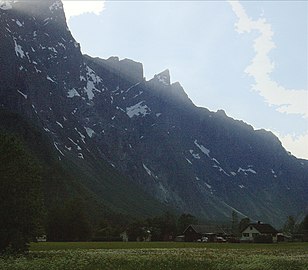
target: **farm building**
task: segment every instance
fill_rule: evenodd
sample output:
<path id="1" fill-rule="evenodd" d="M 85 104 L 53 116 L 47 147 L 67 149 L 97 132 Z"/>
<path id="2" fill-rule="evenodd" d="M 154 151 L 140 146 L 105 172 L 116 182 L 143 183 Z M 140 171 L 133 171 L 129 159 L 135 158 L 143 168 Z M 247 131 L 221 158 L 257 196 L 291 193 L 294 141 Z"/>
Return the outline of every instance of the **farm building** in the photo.
<path id="1" fill-rule="evenodd" d="M 262 222 L 259 222 L 255 223 L 251 223 L 245 227 L 246 228 L 241 231 L 241 241 L 256 242 L 257 238 L 264 237 L 264 239 L 268 239 L 272 242 L 277 242 L 277 237 L 278 231 L 269 224 L 261 223 Z"/>
<path id="2" fill-rule="evenodd" d="M 222 236 L 223 237 L 226 237 L 231 235 L 230 229 L 226 228 L 221 227 L 223 226 L 213 225 L 196 225 L 192 224 L 187 227 L 183 233 L 184 235 L 185 242 L 194 242 L 200 240 L 198 239 L 203 239 L 207 238 L 207 242 L 216 242 L 218 236 L 220 240 Z"/>

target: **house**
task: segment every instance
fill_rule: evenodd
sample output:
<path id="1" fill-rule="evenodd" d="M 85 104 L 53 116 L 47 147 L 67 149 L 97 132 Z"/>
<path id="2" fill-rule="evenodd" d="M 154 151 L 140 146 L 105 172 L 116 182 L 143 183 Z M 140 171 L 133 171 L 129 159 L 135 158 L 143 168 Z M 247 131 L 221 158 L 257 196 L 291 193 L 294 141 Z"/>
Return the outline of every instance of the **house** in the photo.
<path id="1" fill-rule="evenodd" d="M 199 240 L 197 239 L 207 238 L 207 242 L 216 242 L 217 240 L 217 236 L 221 237 L 225 237 L 230 234 L 230 230 L 227 229 L 229 228 L 223 228 L 222 226 L 214 225 L 196 225 L 192 224 L 187 227 L 183 233 L 184 235 L 185 242 L 194 242 Z"/>
<path id="2" fill-rule="evenodd" d="M 204 237 L 207 232 L 208 232 L 206 226 L 200 225 L 195 225 L 191 224 L 185 229 L 183 233 L 184 235 L 185 242 L 194 242 L 203 237 Z"/>
<path id="3" fill-rule="evenodd" d="M 277 237 L 278 231 L 269 224 L 261 223 L 260 221 L 256 223 L 251 223 L 246 226 L 241 232 L 241 241 L 248 242 L 252 242 L 256 241 L 256 239 L 261 237 L 263 236 L 271 239 L 273 243 L 274 242 L 277 242 Z"/>

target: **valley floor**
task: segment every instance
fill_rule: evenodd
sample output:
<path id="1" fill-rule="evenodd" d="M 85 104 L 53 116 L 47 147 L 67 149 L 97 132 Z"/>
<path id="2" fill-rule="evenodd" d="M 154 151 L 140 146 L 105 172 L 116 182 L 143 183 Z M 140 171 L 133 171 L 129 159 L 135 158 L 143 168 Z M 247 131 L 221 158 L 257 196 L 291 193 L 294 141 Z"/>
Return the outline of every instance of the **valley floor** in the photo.
<path id="1" fill-rule="evenodd" d="M 31 250 L 29 256 L 14 258 L 0 258 L 0 269 L 6 270 L 19 269 L 36 270 L 40 269 L 49 270 L 68 270 L 72 269 L 77 270 L 88 270 L 113 269 L 126 270 L 149 269 L 153 270 L 160 269 L 179 269 L 192 270 L 196 269 L 217 270 L 239 270 L 243 269 L 256 270 L 266 269 L 273 270 L 308 270 L 308 243 L 253 244 L 183 243 L 157 243 L 153 242 L 147 243 L 110 243 L 86 242 L 84 243 L 35 243 L 31 245 Z"/>

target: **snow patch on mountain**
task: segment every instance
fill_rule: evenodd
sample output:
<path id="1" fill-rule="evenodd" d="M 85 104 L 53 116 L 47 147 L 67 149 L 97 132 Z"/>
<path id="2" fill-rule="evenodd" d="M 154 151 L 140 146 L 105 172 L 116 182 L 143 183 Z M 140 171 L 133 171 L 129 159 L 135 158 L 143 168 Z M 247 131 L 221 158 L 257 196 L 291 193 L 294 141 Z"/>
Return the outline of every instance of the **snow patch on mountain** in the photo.
<path id="1" fill-rule="evenodd" d="M 74 141 L 69 137 L 68 136 L 68 140 L 70 140 L 77 148 L 77 150 L 82 150 L 80 146 Z"/>
<path id="2" fill-rule="evenodd" d="M 195 140 L 194 143 L 203 153 L 209 157 L 210 157 L 209 152 L 210 154 L 210 150 L 203 146 L 204 145 L 198 144 L 197 140 Z"/>
<path id="3" fill-rule="evenodd" d="M 35 113 L 38 114 L 38 113 L 34 105 L 33 104 L 31 105 Z"/>
<path id="4" fill-rule="evenodd" d="M 51 77 L 47 75 L 46 79 L 54 83 L 56 83 Z"/>
<path id="5" fill-rule="evenodd" d="M 88 136 L 91 138 L 92 138 L 95 133 L 96 132 L 92 129 L 87 127 L 84 127 Z"/>
<path id="6" fill-rule="evenodd" d="M 71 98 L 77 96 L 81 97 L 80 96 L 80 95 L 75 88 L 73 88 L 69 90 L 67 94 L 67 97 Z"/>
<path id="7" fill-rule="evenodd" d="M 34 70 L 35 68 L 36 73 L 41 73 L 43 72 L 35 67 L 37 66 L 34 66 Z"/>
<path id="8" fill-rule="evenodd" d="M 194 158 L 196 159 L 200 159 L 200 155 L 199 154 L 195 154 L 193 150 L 189 150 L 189 151 Z"/>
<path id="9" fill-rule="evenodd" d="M 192 163 L 189 159 L 185 158 L 188 163 L 192 165 Z"/>
<path id="10" fill-rule="evenodd" d="M 146 170 L 147 174 L 156 179 L 158 179 L 158 177 L 146 166 L 143 162 L 143 168 Z"/>
<path id="11" fill-rule="evenodd" d="M 86 70 L 88 79 L 89 79 L 95 83 L 101 83 L 102 81 L 102 79 L 98 76 L 96 74 L 89 66 L 86 66 Z"/>
<path id="12" fill-rule="evenodd" d="M 167 86 L 171 85 L 169 84 L 169 80 L 168 76 L 164 75 L 157 75 L 156 77 L 160 83 L 161 83 L 166 86 Z"/>
<path id="13" fill-rule="evenodd" d="M 217 159 L 213 158 L 212 159 L 215 163 L 220 164 L 220 163 Z"/>
<path id="14" fill-rule="evenodd" d="M 143 91 L 139 91 L 139 93 L 134 96 L 133 95 L 133 99 L 141 95 L 142 93 L 143 95 Z"/>
<path id="15" fill-rule="evenodd" d="M 238 173 L 243 172 L 244 172 L 245 175 L 247 175 L 247 173 L 251 173 L 256 174 L 258 173 L 254 170 L 250 168 L 246 169 L 239 167 L 237 171 Z"/>
<path id="16" fill-rule="evenodd" d="M 17 90 L 18 93 L 22 95 L 25 99 L 27 99 L 27 95 L 22 92 L 19 90 Z"/>
<path id="17" fill-rule="evenodd" d="M 102 82 L 102 79 L 98 76 L 96 74 L 91 68 L 87 66 L 86 69 L 87 81 L 87 85 L 84 89 L 87 95 L 89 100 L 92 100 L 94 96 L 94 92 L 98 92 L 101 93 L 101 89 L 100 91 L 96 86 L 98 84 Z M 85 77 L 81 76 L 80 75 L 80 80 L 81 80 Z"/>
<path id="18" fill-rule="evenodd" d="M 63 8 L 61 1 L 55 1 L 49 8 L 50 11 L 53 12 L 56 10 L 60 9 L 64 9 Z"/>
<path id="19" fill-rule="evenodd" d="M 94 96 L 93 90 L 95 90 L 96 89 L 93 83 L 94 82 L 89 81 L 87 82 L 87 86 L 88 87 L 84 88 L 89 100 L 92 100 Z"/>
<path id="20" fill-rule="evenodd" d="M 152 175 L 152 173 L 150 169 L 144 164 L 143 163 L 143 167 L 150 176 Z"/>
<path id="21" fill-rule="evenodd" d="M 60 122 L 56 121 L 57 126 L 58 124 L 63 130 L 63 126 Z"/>
<path id="22" fill-rule="evenodd" d="M 58 42 L 58 45 L 64 49 L 65 50 L 66 50 L 66 46 L 61 42 Z"/>
<path id="23" fill-rule="evenodd" d="M 199 150 L 213 161 L 217 164 L 212 165 L 212 167 L 216 168 L 221 172 L 225 174 L 226 176 L 230 176 L 230 174 L 223 169 L 220 165 L 220 163 L 216 158 L 212 158 L 210 154 L 210 150 L 206 148 L 206 147 L 201 144 L 200 145 L 196 139 L 194 142 L 194 143 L 198 148 Z M 191 154 L 196 158 L 200 158 L 199 154 L 193 154 L 192 150 L 190 150 Z"/>
<path id="24" fill-rule="evenodd" d="M 74 108 L 74 110 L 70 113 L 73 115 L 77 112 L 78 108 Z"/>
<path id="25" fill-rule="evenodd" d="M 85 145 L 85 139 L 84 141 L 85 137 L 75 126 L 76 133 L 77 132 L 78 133 L 81 138 L 81 139 Z"/>
<path id="26" fill-rule="evenodd" d="M 127 107 L 126 110 L 126 114 L 131 118 L 135 116 L 141 116 L 143 117 L 150 113 L 151 110 L 150 109 L 147 105 L 141 105 L 146 101 L 142 101 L 130 107 Z"/>
<path id="27" fill-rule="evenodd" d="M 54 141 L 54 146 L 59 153 L 63 156 L 65 156 L 61 150 L 59 148 L 57 143 L 55 142 Z"/>
<path id="28" fill-rule="evenodd" d="M 21 27 L 23 26 L 23 22 L 22 24 L 19 20 L 17 20 L 15 21 L 18 26 Z"/>
<path id="29" fill-rule="evenodd" d="M 273 173 L 274 178 L 277 178 L 277 176 L 276 172 L 272 169 L 271 170 L 272 175 Z"/>
<path id="30" fill-rule="evenodd" d="M 17 57 L 24 58 L 25 56 L 25 54 L 23 50 L 21 45 L 17 44 L 17 42 L 15 38 L 13 38 L 15 46 L 15 52 Z"/>
<path id="31" fill-rule="evenodd" d="M 205 182 L 204 183 L 207 187 L 207 188 L 211 189 L 212 187 L 212 186 Z"/>
<path id="32" fill-rule="evenodd" d="M 215 164 L 213 166 L 214 168 L 218 168 L 221 173 L 222 171 L 225 175 L 230 176 L 224 169 L 219 166 Z"/>
<path id="33" fill-rule="evenodd" d="M 57 54 L 59 52 L 53 47 L 48 47 L 48 50 L 53 52 L 53 53 Z"/>
<path id="34" fill-rule="evenodd" d="M 169 193 L 168 189 L 164 187 L 164 185 L 160 182 L 159 181 L 158 186 L 159 190 L 160 188 L 161 194 L 159 194 L 163 196 L 163 201 L 168 202 L 169 197 Z"/>

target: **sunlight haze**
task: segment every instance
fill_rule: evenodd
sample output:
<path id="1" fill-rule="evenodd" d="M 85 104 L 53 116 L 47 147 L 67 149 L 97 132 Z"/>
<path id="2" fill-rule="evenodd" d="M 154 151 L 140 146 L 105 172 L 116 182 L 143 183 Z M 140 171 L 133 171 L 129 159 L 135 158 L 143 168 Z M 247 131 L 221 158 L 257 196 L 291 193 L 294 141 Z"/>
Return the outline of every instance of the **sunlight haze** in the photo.
<path id="1" fill-rule="evenodd" d="M 196 105 L 215 111 L 222 108 L 230 117 L 243 120 L 257 129 L 262 128 L 271 131 L 279 137 L 285 148 L 295 156 L 308 159 L 308 105 L 307 36 L 308 4 L 304 1 L 146 1 L 73 1 L 66 1 L 64 5 L 70 28 L 75 38 L 81 45 L 82 52 L 94 57 L 108 58 L 113 55 L 134 60 L 143 63 L 146 80 L 150 79 L 156 74 L 169 68 L 172 82 L 179 81 L 189 96 Z"/>

